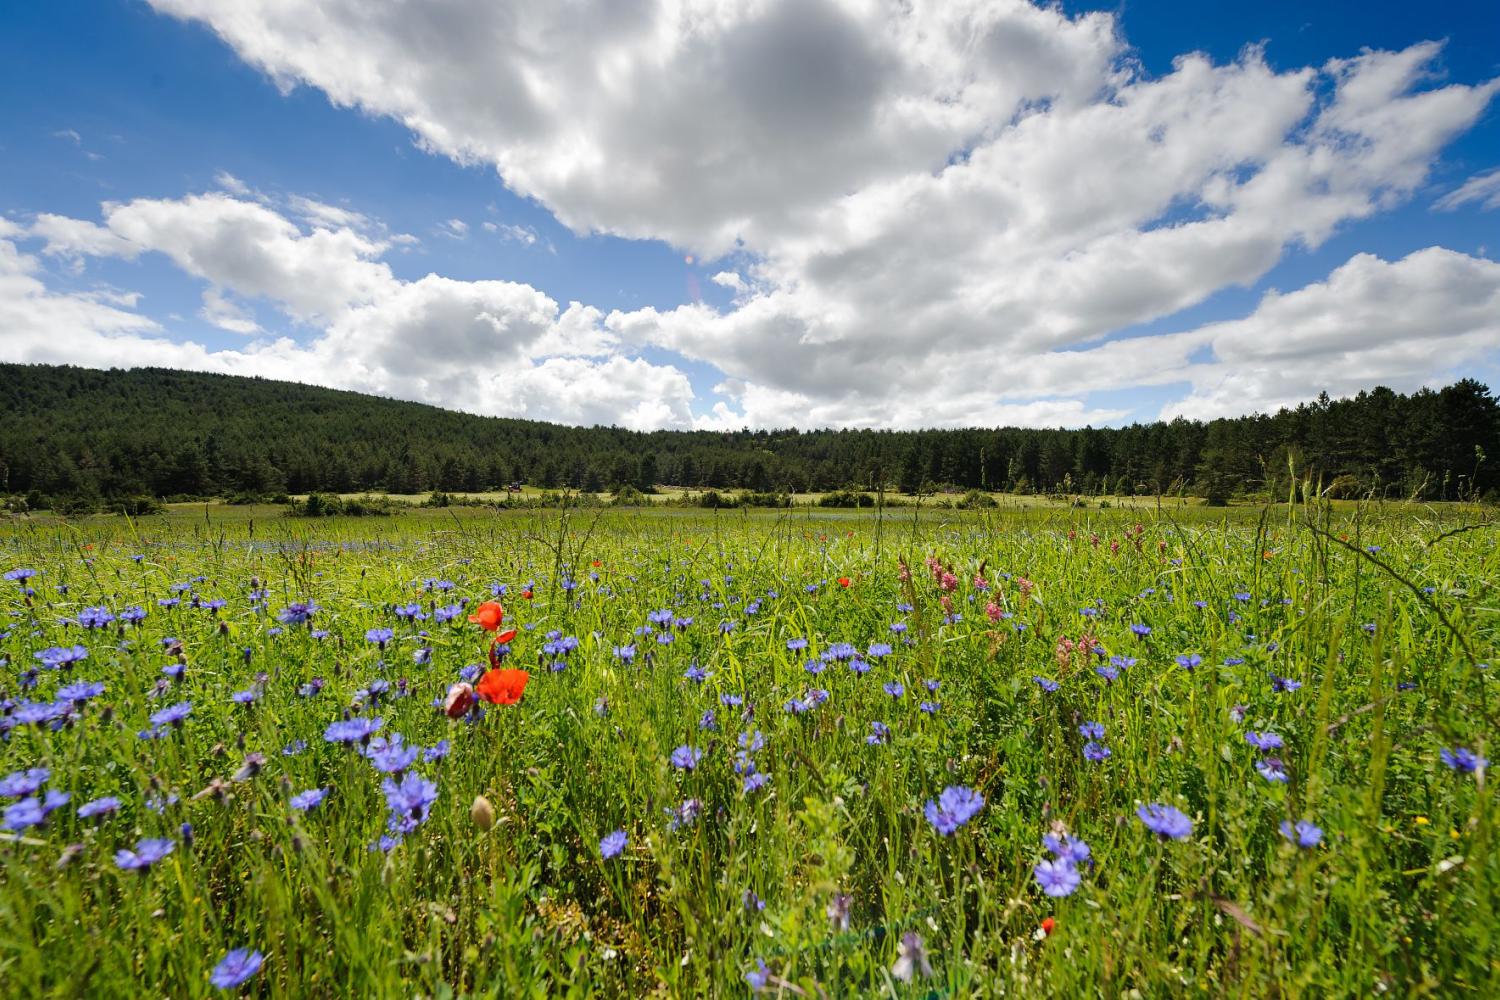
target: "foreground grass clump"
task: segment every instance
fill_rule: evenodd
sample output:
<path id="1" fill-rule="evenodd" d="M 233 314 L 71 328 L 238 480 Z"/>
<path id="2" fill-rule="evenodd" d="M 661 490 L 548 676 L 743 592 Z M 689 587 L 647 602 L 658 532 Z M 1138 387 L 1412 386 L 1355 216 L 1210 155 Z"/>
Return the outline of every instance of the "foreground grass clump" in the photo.
<path id="1" fill-rule="evenodd" d="M 403 518 L 391 521 L 100 521 L 3 527 L 0 893 L 0 981 L 13 996 L 250 995 L 948 995 L 1495 995 L 1497 886 L 1490 756 L 1499 554 L 1481 511 L 1280 509 L 1275 515 L 1179 522 L 1073 511 L 904 518 L 617 513 Z"/>

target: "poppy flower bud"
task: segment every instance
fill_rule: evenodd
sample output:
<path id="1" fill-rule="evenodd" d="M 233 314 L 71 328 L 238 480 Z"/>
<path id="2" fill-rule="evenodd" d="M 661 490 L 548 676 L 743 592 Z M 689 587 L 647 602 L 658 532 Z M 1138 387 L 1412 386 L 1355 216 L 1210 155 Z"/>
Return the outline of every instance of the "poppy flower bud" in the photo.
<path id="1" fill-rule="evenodd" d="M 475 702 L 475 696 L 473 686 L 466 682 L 458 682 L 450 685 L 443 704 L 443 711 L 450 719 L 459 719 L 468 713 L 472 708 Z"/>
<path id="2" fill-rule="evenodd" d="M 495 824 L 495 812 L 493 806 L 485 796 L 481 795 L 476 797 L 471 807 L 470 814 L 473 821 L 482 830 L 488 832 Z"/>

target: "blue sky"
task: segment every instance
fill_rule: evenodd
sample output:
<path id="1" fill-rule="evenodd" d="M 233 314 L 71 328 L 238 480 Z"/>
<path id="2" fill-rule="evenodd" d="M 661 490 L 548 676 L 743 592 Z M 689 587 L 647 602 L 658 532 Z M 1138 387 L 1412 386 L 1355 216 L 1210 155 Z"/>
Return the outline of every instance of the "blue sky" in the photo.
<path id="1" fill-rule="evenodd" d="M 920 27 L 829 4 L 755 19 L 732 8 L 719 35 L 683 34 L 679 67 L 659 81 L 638 69 L 612 82 L 601 66 L 661 64 L 661 31 L 569 34 L 524 2 L 498 29 L 478 6 L 455 0 L 428 24 L 396 25 L 357 0 L 308 4 L 310 26 L 282 24 L 267 4 L 105 2 L 10 5 L 0 16 L 0 216 L 27 282 L 9 306 L 35 327 L 0 338 L 0 359 L 102 364 L 161 363 L 296 378 L 507 415 L 652 426 L 1125 422 L 1173 415 L 1210 416 L 1383 382 L 1407 389 L 1468 373 L 1497 382 L 1496 265 L 1500 146 L 1500 9 L 1493 4 L 1062 4 L 1061 13 L 996 6 L 973 16 L 996 60 L 960 68 L 962 123 L 937 119 L 955 84 L 917 46 L 876 49 L 877 28 L 914 40 Z M 322 223 L 296 208 L 311 202 L 358 214 L 328 271 L 382 264 L 382 274 L 348 279 L 357 292 L 292 306 L 309 276 L 277 261 Z M 1121 132 L 1156 127 L 1155 146 L 1099 143 L 1120 169 L 1082 177 L 1095 153 L 1086 116 L 1174 80 L 1188 52 L 1204 52 L 1212 66 Z M 1380 91 L 1353 133 L 1320 127 L 1341 105 L 1330 64 L 1369 49 L 1387 57 L 1348 71 Z M 1343 157 L 1281 198 L 1250 197 L 1250 179 L 1279 170 L 1288 150 Z M 1311 67 L 1273 121 L 1253 79 L 1238 94 L 1218 92 L 1235 73 L 1283 81 Z M 1415 311 L 1381 332 L 1326 333 L 1338 317 L 1385 316 L 1390 288 Z M 1133 171 L 1152 151 L 1183 172 L 1174 192 Z M 467 364 L 392 364 L 436 342 L 462 349 Z M 562 42 L 538 63 L 505 47 L 531 30 Z M 1079 165 L 1081 196 L 1052 171 L 1009 172 L 1029 159 Z M 1209 135 L 1184 135 L 1207 94 L 1224 103 Z M 1090 201 L 1121 216 L 1113 228 L 1069 218 L 1069 206 Z M 796 40 L 820 36 L 834 70 L 810 72 Z M 1120 343 L 1162 356 L 1160 369 L 1119 368 Z M 1391 84 L 1401 54 L 1422 41 L 1442 42 Z M 1450 107 L 1402 105 L 1452 88 Z M 559 323 L 570 301 L 589 308 L 575 325 Z M 258 240 L 280 218 L 293 241 Z M 206 306 L 208 289 L 232 305 L 223 314 Z M 529 79 L 548 99 L 514 97 Z M 888 121 L 925 100 L 922 119 Z M 65 236 L 39 219 L 77 220 Z M 1272 326 L 1284 345 L 1256 350 Z M 967 223 L 994 210 L 991 231 Z M 1151 233 L 1180 237 L 1162 252 Z M 368 56 L 374 76 L 348 69 Z"/>

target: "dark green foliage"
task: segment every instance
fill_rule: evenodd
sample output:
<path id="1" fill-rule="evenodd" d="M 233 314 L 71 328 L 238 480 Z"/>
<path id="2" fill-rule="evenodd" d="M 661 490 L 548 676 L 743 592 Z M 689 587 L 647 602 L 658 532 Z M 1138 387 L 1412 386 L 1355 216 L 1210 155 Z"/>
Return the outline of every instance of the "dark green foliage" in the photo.
<path id="1" fill-rule="evenodd" d="M 418 404 L 285 382 L 159 369 L 110 370 L 0 363 L 0 494 L 24 496 L 32 509 L 66 497 L 74 508 L 108 506 L 130 497 L 270 496 L 319 492 L 473 493 L 524 482 L 550 490 L 597 492 L 628 485 L 647 494 L 660 484 L 715 491 L 699 503 L 733 505 L 728 491 L 770 495 L 838 490 L 867 495 L 896 486 L 908 494 L 935 483 L 957 492 L 979 489 L 1078 495 L 1162 494 L 1295 496 L 1305 481 L 1365 495 L 1452 499 L 1495 492 L 1500 476 L 1484 454 L 1500 454 L 1500 407 L 1486 386 L 1472 380 L 1405 396 L 1381 387 L 1345 400 L 1321 399 L 1276 413 L 1202 422 L 1187 420 L 1072 430 L 1001 429 L 636 432 L 614 427 L 573 428 L 525 420 L 478 417 Z"/>
<path id="2" fill-rule="evenodd" d="M 818 505 L 823 507 L 836 508 L 852 508 L 873 507 L 875 503 L 875 498 L 868 494 L 850 490 L 836 490 L 828 493 L 819 498 Z"/>

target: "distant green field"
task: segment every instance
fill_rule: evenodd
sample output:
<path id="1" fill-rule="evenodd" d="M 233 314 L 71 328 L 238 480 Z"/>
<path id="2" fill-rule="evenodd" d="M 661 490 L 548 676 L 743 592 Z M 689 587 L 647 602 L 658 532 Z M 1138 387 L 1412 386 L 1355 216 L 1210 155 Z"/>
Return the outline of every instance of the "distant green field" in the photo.
<path id="1" fill-rule="evenodd" d="M 1499 996 L 1494 788 L 1481 762 L 1494 750 L 1500 555 L 1493 511 L 1453 505 L 1084 508 L 1003 501 L 995 510 L 783 511 L 414 509 L 393 518 L 298 519 L 273 506 L 177 505 L 158 517 L 12 518 L 0 523 L 3 701 L 0 979 L 6 996 L 209 996 L 211 969 L 233 948 L 253 949 L 264 962 L 243 989 L 262 996 L 737 996 L 1220 996 Z M 494 666 L 530 672 L 520 702 L 464 704 L 463 682 L 499 692 Z M 466 618 L 495 599 L 518 634 L 490 661 L 492 634 Z"/>

